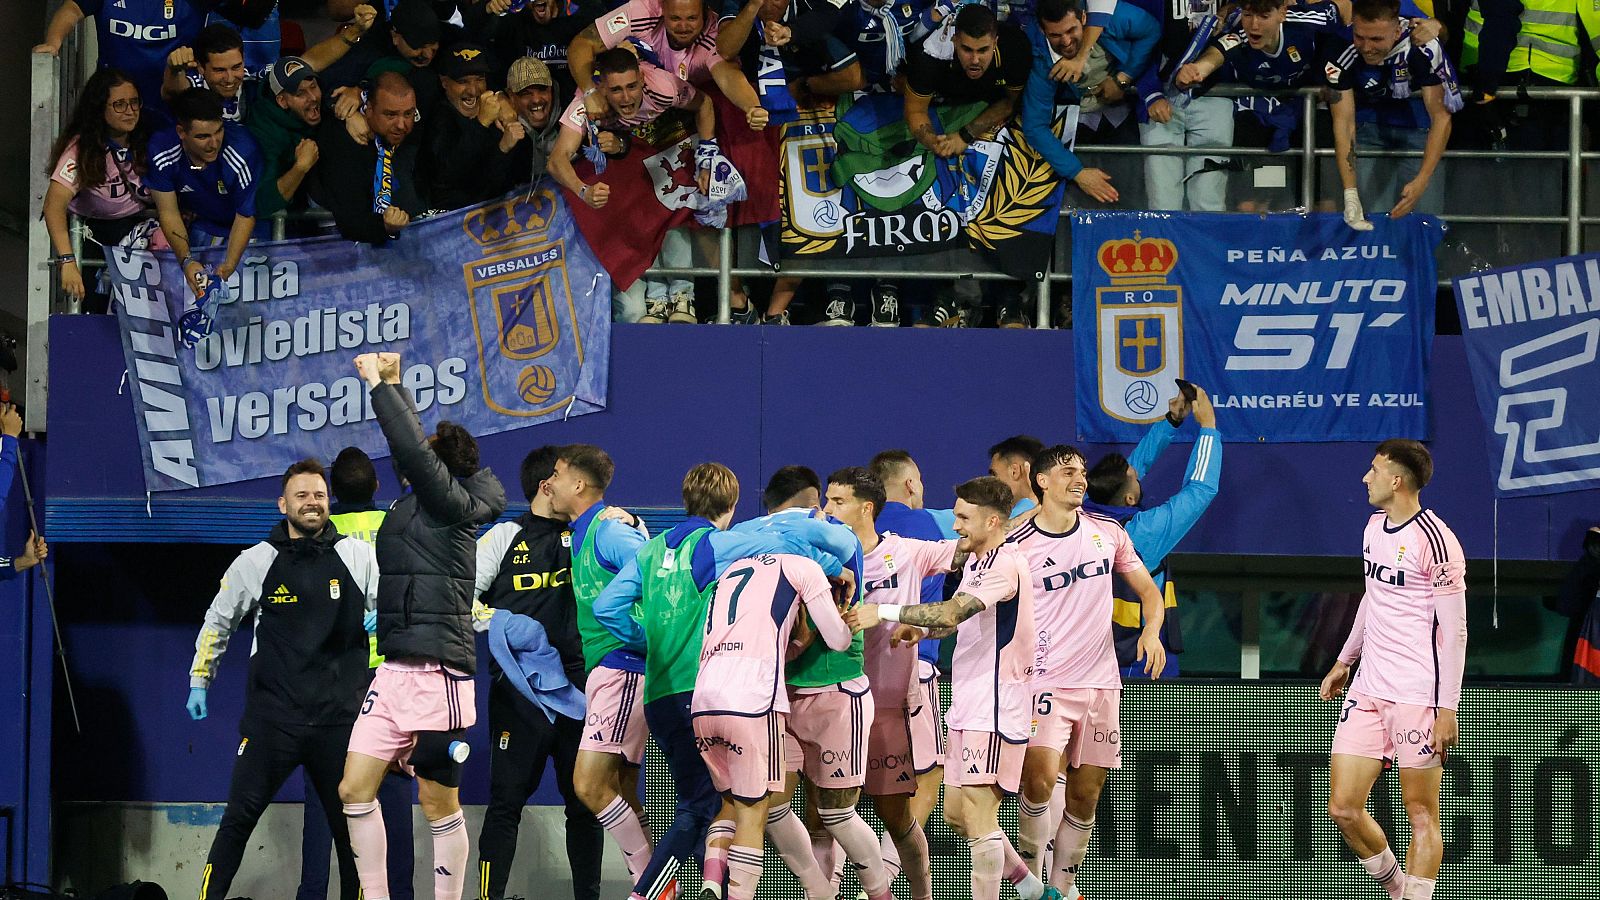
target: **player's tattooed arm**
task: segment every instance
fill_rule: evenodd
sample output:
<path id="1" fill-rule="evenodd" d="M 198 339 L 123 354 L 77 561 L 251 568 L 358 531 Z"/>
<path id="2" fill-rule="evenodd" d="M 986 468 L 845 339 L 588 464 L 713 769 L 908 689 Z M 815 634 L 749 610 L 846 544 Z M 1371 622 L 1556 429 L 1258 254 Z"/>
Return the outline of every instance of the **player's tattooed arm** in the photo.
<path id="1" fill-rule="evenodd" d="M 953 574 L 960 573 L 964 568 L 971 554 L 969 550 L 958 550 L 954 554 L 950 565 L 948 569 L 948 574 Z"/>
<path id="2" fill-rule="evenodd" d="M 983 602 L 970 594 L 958 593 L 948 601 L 904 607 L 901 611 L 899 620 L 904 624 L 915 625 L 935 630 L 942 629 L 952 629 L 984 608 Z"/>
<path id="3" fill-rule="evenodd" d="M 955 634 L 957 629 L 953 627 L 948 628 L 937 628 L 927 629 L 926 638 L 938 640 Z"/>

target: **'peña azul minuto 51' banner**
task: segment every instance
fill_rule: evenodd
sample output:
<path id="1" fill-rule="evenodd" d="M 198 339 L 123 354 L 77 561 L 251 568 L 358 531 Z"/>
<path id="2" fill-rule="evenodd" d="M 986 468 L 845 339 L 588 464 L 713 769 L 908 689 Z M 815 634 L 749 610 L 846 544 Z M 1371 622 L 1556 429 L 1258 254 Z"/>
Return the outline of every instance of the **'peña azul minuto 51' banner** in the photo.
<path id="1" fill-rule="evenodd" d="M 1210 392 L 1229 438 L 1269 441 L 1374 441 L 1392 437 L 1427 437 L 1426 382 L 1433 333 L 1436 275 L 1434 252 L 1444 228 L 1431 216 L 1374 217 L 1374 231 L 1357 234 L 1335 214 L 1244 216 L 1233 214 L 1113 212 L 1078 212 L 1072 217 L 1073 301 L 1077 379 L 1077 432 L 1082 441 L 1133 442 L 1165 415 L 1178 377 L 1202 385 Z"/>
<path id="2" fill-rule="evenodd" d="M 390 351 L 402 354 L 403 379 L 426 423 L 450 419 L 481 436 L 605 408 L 610 338 L 610 282 L 575 229 L 561 198 L 546 188 L 527 194 L 415 223 L 383 249 L 329 238 L 251 245 L 229 282 L 233 298 L 214 311 L 215 329 L 192 350 L 181 347 L 175 326 L 189 291 L 173 255 L 113 248 L 108 259 L 149 491 L 165 491 L 279 475 L 292 461 L 309 455 L 328 460 L 351 444 L 377 455 L 388 454 L 351 360 L 362 352 Z M 201 261 L 220 260 L 221 248 L 196 252 Z"/>

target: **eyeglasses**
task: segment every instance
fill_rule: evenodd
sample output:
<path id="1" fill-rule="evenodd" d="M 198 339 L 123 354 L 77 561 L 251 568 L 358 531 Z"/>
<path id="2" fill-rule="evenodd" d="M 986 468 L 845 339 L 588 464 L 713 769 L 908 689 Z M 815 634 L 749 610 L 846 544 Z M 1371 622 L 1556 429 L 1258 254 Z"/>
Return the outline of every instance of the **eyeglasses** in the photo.
<path id="1" fill-rule="evenodd" d="M 141 98 L 135 97 L 130 99 L 123 99 L 113 100 L 109 102 L 110 109 L 117 113 L 123 113 L 140 110 L 142 106 Z"/>

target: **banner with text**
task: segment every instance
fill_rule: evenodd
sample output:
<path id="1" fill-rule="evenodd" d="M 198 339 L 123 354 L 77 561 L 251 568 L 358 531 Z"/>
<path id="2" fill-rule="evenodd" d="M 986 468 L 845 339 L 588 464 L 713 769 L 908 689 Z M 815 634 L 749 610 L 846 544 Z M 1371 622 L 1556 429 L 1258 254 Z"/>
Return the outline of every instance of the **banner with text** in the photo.
<path id="1" fill-rule="evenodd" d="M 1531 495 L 1600 488 L 1600 269 L 1600 253 L 1475 273 L 1454 279 L 1453 284 L 1478 403 L 1483 419 L 1496 492 L 1501 496 Z"/>
<path id="2" fill-rule="evenodd" d="M 898 95 L 869 95 L 857 101 L 842 100 L 838 110 L 801 110 L 798 120 L 783 126 L 781 248 L 785 259 L 853 259 L 964 248 L 982 251 L 1000 271 L 1019 279 L 1039 279 L 1050 261 L 1065 184 L 1027 143 L 1018 127 L 1003 126 L 993 140 L 979 140 L 958 156 L 942 160 L 916 142 L 904 121 L 903 102 Z M 953 132 L 983 111 L 982 103 L 931 109 L 932 120 L 946 133 Z"/>
<path id="3" fill-rule="evenodd" d="M 1227 434 L 1256 441 L 1374 441 L 1394 437 L 1425 438 L 1429 432 L 1426 398 L 1428 362 L 1434 330 L 1435 250 L 1445 228 L 1431 216 L 1375 217 L 1373 232 L 1354 233 L 1337 214 L 1285 214 L 1246 218 L 1235 215 L 1114 212 L 1080 212 L 1073 215 L 1073 287 L 1079 440 L 1132 443 L 1165 414 L 1181 377 L 1209 390 Z"/>
<path id="4" fill-rule="evenodd" d="M 610 285 L 555 192 L 542 187 L 529 194 L 416 222 L 383 249 L 331 238 L 252 245 L 229 281 L 234 298 L 214 311 L 215 330 L 192 350 L 181 348 L 174 328 L 189 290 L 172 254 L 116 249 L 107 254 L 149 491 L 165 491 L 279 475 L 292 461 L 309 455 L 329 462 L 343 447 L 355 445 L 378 457 L 389 454 L 351 360 L 362 352 L 388 351 L 402 354 L 403 379 L 425 421 L 451 419 L 479 436 L 604 409 L 606 403 L 610 336 Z M 203 261 L 219 261 L 219 248 L 195 253 Z"/>

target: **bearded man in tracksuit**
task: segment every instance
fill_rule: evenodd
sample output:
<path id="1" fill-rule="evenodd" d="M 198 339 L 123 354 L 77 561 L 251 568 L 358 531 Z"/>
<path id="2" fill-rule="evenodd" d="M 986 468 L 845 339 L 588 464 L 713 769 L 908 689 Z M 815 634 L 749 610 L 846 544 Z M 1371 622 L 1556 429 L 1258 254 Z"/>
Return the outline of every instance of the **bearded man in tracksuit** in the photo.
<path id="1" fill-rule="evenodd" d="M 241 740 L 232 773 L 228 803 L 202 873 L 198 899 L 226 898 L 253 829 L 275 794 L 297 767 L 304 766 L 325 810 L 334 810 L 345 749 L 367 679 L 368 640 L 363 618 L 377 597 L 378 573 L 372 547 L 359 540 L 343 536 L 328 522 L 328 492 L 322 464 L 309 458 L 291 465 L 285 474 L 278 508 L 286 515 L 265 540 L 246 549 L 228 568 L 197 637 L 187 707 L 193 719 L 206 717 L 208 691 L 230 638 L 248 615 L 256 618 L 245 707 L 240 723 Z M 328 818 L 340 864 L 341 898 L 355 900 L 359 887 L 345 820 L 336 814 Z"/>

